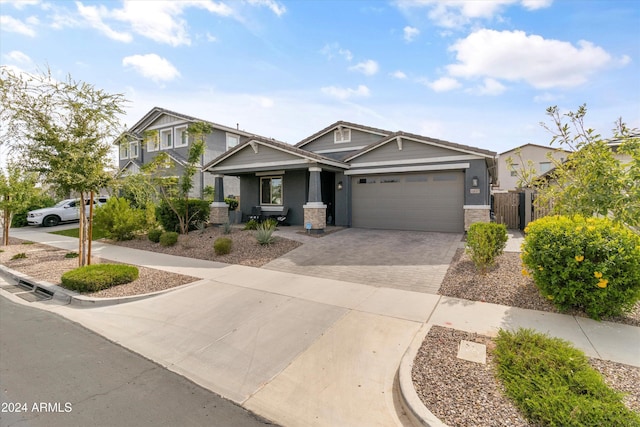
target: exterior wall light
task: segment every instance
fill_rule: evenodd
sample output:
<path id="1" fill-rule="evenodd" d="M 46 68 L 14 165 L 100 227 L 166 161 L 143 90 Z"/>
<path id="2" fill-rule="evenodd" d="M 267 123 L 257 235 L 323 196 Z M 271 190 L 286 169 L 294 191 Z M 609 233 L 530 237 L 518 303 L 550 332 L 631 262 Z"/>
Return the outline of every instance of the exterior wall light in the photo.
<path id="1" fill-rule="evenodd" d="M 339 181 L 337 185 L 337 189 L 340 190 L 344 189 L 343 188 L 343 184 L 342 181 Z"/>
<path id="2" fill-rule="evenodd" d="M 472 187 L 478 187 L 479 183 L 478 177 L 476 176 L 475 175 L 472 179 Z"/>

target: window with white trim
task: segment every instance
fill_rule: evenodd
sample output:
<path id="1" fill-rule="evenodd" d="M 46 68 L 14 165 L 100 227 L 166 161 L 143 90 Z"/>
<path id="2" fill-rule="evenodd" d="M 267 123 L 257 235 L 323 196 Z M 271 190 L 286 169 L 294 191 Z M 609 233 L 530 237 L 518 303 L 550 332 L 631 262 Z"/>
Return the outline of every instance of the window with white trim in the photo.
<path id="1" fill-rule="evenodd" d="M 283 195 L 283 180 L 282 176 L 274 176 L 270 177 L 260 177 L 261 199 L 261 205 L 282 205 Z"/>
<path id="2" fill-rule="evenodd" d="M 162 130 L 160 133 L 161 145 L 161 149 L 168 149 L 173 148 L 173 131 L 172 129 L 168 129 L 166 130 Z"/>
<path id="3" fill-rule="evenodd" d="M 228 150 L 238 145 L 240 141 L 240 136 L 233 134 L 227 133 L 226 136 L 226 149 Z"/>
<path id="4" fill-rule="evenodd" d="M 350 142 L 351 140 L 351 133 L 349 128 L 339 128 L 334 131 L 334 143 L 343 143 Z"/>
<path id="5" fill-rule="evenodd" d="M 550 162 L 540 162 L 540 167 L 538 172 L 540 173 L 544 173 L 552 169 L 552 163 Z"/>
<path id="6" fill-rule="evenodd" d="M 176 127 L 175 131 L 176 135 L 175 146 L 176 148 L 181 147 L 186 147 L 188 144 L 188 139 L 187 126 L 182 126 L 180 127 Z"/>
<path id="7" fill-rule="evenodd" d="M 149 152 L 151 152 L 159 150 L 159 133 L 156 131 L 151 131 L 145 136 L 145 140 L 148 153 Z"/>
<path id="8" fill-rule="evenodd" d="M 137 158 L 139 154 L 139 148 L 137 140 L 132 142 L 130 142 L 129 147 L 130 158 Z"/>
<path id="9" fill-rule="evenodd" d="M 512 164 L 511 167 L 510 172 L 510 176 L 514 177 L 518 176 L 518 172 L 517 169 L 519 166 L 519 164 Z"/>
<path id="10" fill-rule="evenodd" d="M 120 155 L 120 159 L 128 159 L 129 157 L 129 148 L 127 144 L 125 143 L 121 143 L 120 146 L 119 151 Z"/>

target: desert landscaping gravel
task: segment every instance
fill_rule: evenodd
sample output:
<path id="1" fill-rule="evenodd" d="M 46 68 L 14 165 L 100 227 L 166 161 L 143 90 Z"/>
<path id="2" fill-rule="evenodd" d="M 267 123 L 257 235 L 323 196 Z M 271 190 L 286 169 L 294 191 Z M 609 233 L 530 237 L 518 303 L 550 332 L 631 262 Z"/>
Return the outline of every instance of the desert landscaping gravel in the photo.
<path id="1" fill-rule="evenodd" d="M 486 365 L 461 360 L 456 357 L 460 340 L 465 340 L 483 343 L 490 350 L 493 344 L 490 337 L 434 326 L 425 339 L 414 362 L 412 373 L 415 389 L 425 405 L 448 426 L 530 426 L 504 394 L 495 378 L 492 353 L 488 351 Z M 461 248 L 456 254 L 447 272 L 439 293 L 447 296 L 551 312 L 557 311 L 550 303 L 541 297 L 531 279 L 521 276 L 522 268 L 518 253 L 505 253 L 498 258 L 496 265 L 485 276 L 479 274 L 468 257 Z M 144 238 L 123 242 L 109 242 L 138 249 L 235 264 L 259 267 L 302 244 L 301 242 L 278 237 L 274 244 L 266 247 L 257 244 L 253 232 L 236 229 L 229 235 L 233 240 L 232 253 L 224 256 L 215 256 L 212 248 L 214 239 L 223 235 L 221 228 L 208 228 L 179 238 L 178 244 L 173 247 L 163 247 Z M 26 245 L 21 240 L 14 239 L 0 254 L 0 264 L 39 279 L 59 285 L 61 273 L 77 267 L 78 259 L 64 259 L 66 251 L 38 244 Z M 129 284 L 108 289 L 92 295 L 98 297 L 124 296 L 157 291 L 193 282 L 196 278 L 140 267 L 140 278 Z M 610 386 L 619 391 L 628 393 L 624 402 L 632 409 L 640 412 L 640 368 L 603 360 L 590 359 L 592 365 L 602 373 Z M 633 312 L 622 317 L 606 320 L 640 327 L 640 303 Z M 27 253 L 27 259 L 11 260 L 12 256 L 21 252 Z"/>

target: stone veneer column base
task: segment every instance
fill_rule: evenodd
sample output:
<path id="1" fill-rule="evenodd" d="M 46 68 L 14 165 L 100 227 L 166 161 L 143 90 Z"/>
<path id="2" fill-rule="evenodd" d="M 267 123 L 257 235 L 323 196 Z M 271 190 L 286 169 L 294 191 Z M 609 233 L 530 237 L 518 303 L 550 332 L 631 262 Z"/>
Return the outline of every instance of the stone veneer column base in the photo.
<path id="1" fill-rule="evenodd" d="M 218 225 L 223 224 L 229 221 L 229 216 L 228 205 L 224 202 L 212 202 L 210 205 L 210 214 L 209 221 L 211 224 Z"/>
<path id="2" fill-rule="evenodd" d="M 466 232 L 469 229 L 470 225 L 476 222 L 490 222 L 490 205 L 464 205 L 464 228 Z"/>
<path id="3" fill-rule="evenodd" d="M 305 227 L 310 233 L 314 234 L 318 234 L 323 233 L 326 227 L 326 210 L 327 206 L 321 203 L 317 204 L 308 203 L 308 204 L 303 205 L 304 213 L 304 223 Z M 311 230 L 307 229 L 307 224 L 311 224 Z"/>

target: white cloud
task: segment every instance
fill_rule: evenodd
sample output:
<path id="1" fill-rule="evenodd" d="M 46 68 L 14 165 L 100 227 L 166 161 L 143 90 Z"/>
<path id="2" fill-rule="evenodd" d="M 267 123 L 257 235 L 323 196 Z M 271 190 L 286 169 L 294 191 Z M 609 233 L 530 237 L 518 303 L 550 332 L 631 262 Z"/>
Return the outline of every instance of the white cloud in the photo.
<path id="1" fill-rule="evenodd" d="M 503 93 L 506 89 L 506 87 L 496 80 L 491 78 L 485 78 L 483 84 L 483 85 L 477 87 L 474 93 L 481 95 L 488 95 L 495 96 Z"/>
<path id="2" fill-rule="evenodd" d="M 548 7 L 553 3 L 553 0 L 522 0 L 522 3 L 523 7 L 529 10 L 535 10 Z"/>
<path id="3" fill-rule="evenodd" d="M 449 77 L 443 77 L 433 82 L 429 81 L 424 81 L 423 83 L 436 92 L 443 92 L 453 90 L 461 87 L 462 86 L 456 79 Z"/>
<path id="4" fill-rule="evenodd" d="M 457 63 L 446 66 L 450 76 L 469 78 L 484 77 L 514 81 L 524 81 L 536 88 L 573 87 L 585 83 L 589 75 L 611 62 L 611 56 L 601 48 L 586 41 L 579 41 L 577 47 L 570 43 L 557 40 L 547 39 L 537 35 L 528 35 L 521 31 L 499 31 L 483 29 L 472 33 L 466 38 L 458 41 L 449 49 L 456 52 Z"/>
<path id="5" fill-rule="evenodd" d="M 427 16 L 437 25 L 446 28 L 454 29 L 463 27 L 477 20 L 490 20 L 497 17 L 500 19 L 499 14 L 507 7 L 518 3 L 518 0 L 494 0 L 490 1 L 476 0 L 448 0 L 444 1 L 440 0 L 399 0 L 397 3 L 401 9 L 409 11 L 414 8 L 428 8 Z M 521 0 L 520 4 L 527 10 L 534 10 L 550 6 L 553 0 Z"/>
<path id="6" fill-rule="evenodd" d="M 414 27 L 406 26 L 403 30 L 404 34 L 404 38 L 406 42 L 411 42 L 420 34 L 420 30 Z"/>
<path id="7" fill-rule="evenodd" d="M 348 88 L 342 88 L 334 86 L 324 87 L 321 89 L 323 93 L 333 97 L 341 100 L 345 100 L 354 97 L 366 97 L 370 96 L 370 90 L 364 85 L 359 85 L 356 89 Z"/>
<path id="8" fill-rule="evenodd" d="M 10 4 L 17 9 L 22 9 L 28 6 L 34 6 L 40 4 L 40 0 L 0 0 L 0 4 L 4 3 L 9 4 Z"/>
<path id="9" fill-rule="evenodd" d="M 268 7 L 272 12 L 278 16 L 282 16 L 286 11 L 286 7 L 282 4 L 274 0 L 248 0 L 249 4 Z"/>
<path id="10" fill-rule="evenodd" d="M 155 82 L 170 81 L 180 76 L 179 71 L 167 60 L 155 54 L 148 54 L 144 55 L 134 55 L 123 58 L 122 63 L 124 67 L 131 67 L 141 75 L 154 81 Z"/>
<path id="11" fill-rule="evenodd" d="M 379 71 L 379 67 L 376 61 L 372 60 L 366 60 L 348 68 L 352 71 L 360 72 L 368 76 L 374 75 Z"/>
<path id="12" fill-rule="evenodd" d="M 399 70 L 396 71 L 392 73 L 391 72 L 391 76 L 397 79 L 401 79 L 400 80 L 408 78 L 407 77 L 407 76 L 403 71 Z"/>
<path id="13" fill-rule="evenodd" d="M 37 24 L 37 18 L 30 17 L 27 23 L 7 15 L 2 15 L 0 18 L 0 26 L 3 31 L 19 33 L 31 37 L 35 37 L 36 33 L 33 27 L 33 25 Z"/>
<path id="14" fill-rule="evenodd" d="M 103 5 L 97 6 L 84 6 L 81 2 L 76 2 L 78 11 L 82 18 L 84 18 L 91 27 L 96 29 L 103 33 L 108 37 L 114 40 L 124 42 L 131 42 L 133 38 L 132 35 L 126 32 L 117 32 L 103 22 L 102 16 L 108 16 L 109 14 L 107 10 Z"/>
<path id="15" fill-rule="evenodd" d="M 17 63 L 20 64 L 31 64 L 32 62 L 31 58 L 27 55 L 22 52 L 14 50 L 4 55 L 3 55 L 5 59 L 11 62 Z"/>
<path id="16" fill-rule="evenodd" d="M 216 37 L 212 35 L 208 32 L 206 34 L 206 40 L 209 42 L 216 42 L 218 41 L 217 37 Z"/>
<path id="17" fill-rule="evenodd" d="M 337 56 L 341 56 L 343 58 L 347 61 L 352 61 L 353 57 L 352 53 L 347 49 L 341 48 L 338 43 L 330 43 L 332 44 L 327 44 L 319 51 L 330 60 Z"/>
<path id="18" fill-rule="evenodd" d="M 546 103 L 555 102 L 560 99 L 562 99 L 562 96 L 557 95 L 546 92 L 544 94 L 538 95 L 534 97 L 534 102 L 539 103 Z"/>

